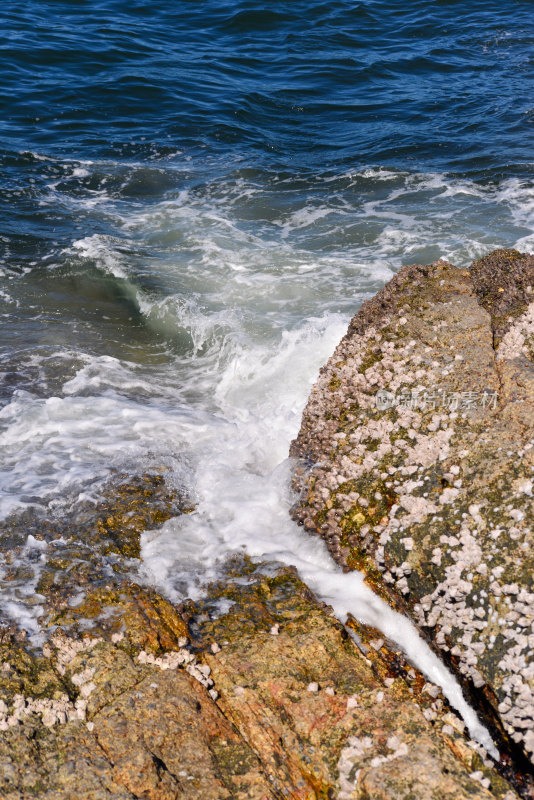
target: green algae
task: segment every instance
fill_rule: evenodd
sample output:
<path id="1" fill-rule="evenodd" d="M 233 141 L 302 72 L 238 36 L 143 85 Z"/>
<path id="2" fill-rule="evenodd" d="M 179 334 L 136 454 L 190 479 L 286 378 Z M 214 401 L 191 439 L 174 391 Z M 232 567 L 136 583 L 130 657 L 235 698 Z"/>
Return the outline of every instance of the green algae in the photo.
<path id="1" fill-rule="evenodd" d="M 231 791 L 234 787 L 234 781 L 229 780 L 230 777 L 239 776 L 246 774 L 257 765 L 257 759 L 250 747 L 243 742 L 225 742 L 223 743 L 219 740 L 213 740 L 210 745 L 210 749 L 213 755 L 215 763 L 221 772 L 221 778 Z"/>
<path id="2" fill-rule="evenodd" d="M 341 385 L 341 381 L 337 375 L 330 380 L 329 384 L 329 388 L 333 391 L 337 390 Z"/>
<path id="3" fill-rule="evenodd" d="M 2 667 L 0 671 L 0 695 L 6 702 L 11 703 L 15 695 L 31 696 L 36 699 L 57 699 L 63 695 L 72 693 L 69 685 L 52 667 L 49 660 L 37 652 L 30 649 L 26 640 L 14 631 L 5 630 L 0 636 L 0 663 Z"/>
<path id="4" fill-rule="evenodd" d="M 364 356 L 360 365 L 358 371 L 363 374 L 369 369 L 382 360 L 383 356 L 379 348 L 374 348 Z"/>

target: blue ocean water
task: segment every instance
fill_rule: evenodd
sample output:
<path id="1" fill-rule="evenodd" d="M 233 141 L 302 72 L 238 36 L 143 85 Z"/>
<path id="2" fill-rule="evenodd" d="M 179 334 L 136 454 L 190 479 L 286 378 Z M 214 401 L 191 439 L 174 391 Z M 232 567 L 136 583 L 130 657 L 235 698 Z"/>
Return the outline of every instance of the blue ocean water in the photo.
<path id="1" fill-rule="evenodd" d="M 265 5 L 248 0 L 165 3 L 160 0 L 5 0 L 0 35 L 0 514 L 7 516 L 29 507 L 46 513 L 94 496 L 111 471 L 165 470 L 169 480 L 185 485 L 197 504 L 196 513 L 170 523 L 144 541 L 141 574 L 176 598 L 192 590 L 225 554 L 239 548 L 296 563 L 308 547 L 286 513 L 290 498 L 286 456 L 312 382 L 362 300 L 377 291 L 403 263 L 427 262 L 443 255 L 461 266 L 499 245 L 534 249 L 534 19 L 530 1 L 390 0 L 295 0 Z M 47 548 L 32 557 L 30 541 L 19 552 L 35 572 L 35 582 L 3 581 L 0 551 L 0 594 L 5 612 L 33 626 L 40 607 L 30 598 Z M 315 543 L 315 584 L 321 588 L 320 570 L 335 570 Z"/>
<path id="2" fill-rule="evenodd" d="M 534 19 L 530 2 L 497 3 L 489 0 L 394 3 L 383 0 L 318 2 L 311 0 L 276 3 L 267 8 L 256 2 L 128 2 L 15 2 L 8 0 L 2 7 L 0 78 L 2 229 L 10 267 L 17 268 L 69 244 L 75 232 L 112 234 L 116 229 L 108 215 L 89 213 L 82 201 L 104 196 L 122 206 L 156 203 L 185 189 L 223 202 L 230 186 L 245 182 L 260 190 L 261 196 L 237 209 L 240 226 L 272 223 L 292 209 L 330 199 L 334 218 L 351 202 L 373 194 L 374 183 L 349 184 L 346 175 L 373 166 L 418 173 L 449 173 L 486 188 L 509 178 L 531 180 L 534 101 L 532 96 Z M 323 224 L 316 232 L 328 247 L 352 244 L 350 219 L 345 242 L 330 240 Z M 70 167 L 87 159 L 95 163 L 86 176 Z M 48 203 L 52 182 L 63 202 Z"/>

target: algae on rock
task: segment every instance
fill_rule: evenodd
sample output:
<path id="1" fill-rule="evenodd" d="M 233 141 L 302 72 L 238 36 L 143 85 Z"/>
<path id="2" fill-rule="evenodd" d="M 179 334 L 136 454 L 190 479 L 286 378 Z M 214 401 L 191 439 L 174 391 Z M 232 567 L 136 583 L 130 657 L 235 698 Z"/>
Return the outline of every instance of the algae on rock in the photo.
<path id="1" fill-rule="evenodd" d="M 121 630 L 87 630 L 78 634 L 71 622 L 55 631 L 40 654 L 26 648 L 23 635 L 6 631 L 2 640 L 0 682 L 5 700 L 0 710 L 0 795 L 7 800 L 41 797 L 47 800 L 127 800 L 144 797 L 154 800 L 328 800 L 362 800 L 366 798 L 438 800 L 518 800 L 518 796 L 466 736 L 462 721 L 448 708 L 436 687 L 427 683 L 385 642 L 377 643 L 377 632 L 351 621 L 358 647 L 326 606 L 318 602 L 292 569 L 234 561 L 219 584 L 210 587 L 203 602 L 186 604 L 180 613 L 157 595 L 134 587 L 106 601 L 124 610 Z M 144 620 L 150 621 L 144 640 L 141 635 Z"/>
<path id="2" fill-rule="evenodd" d="M 534 760 L 534 611 L 533 570 L 534 370 L 530 340 L 534 335 L 534 305 L 528 302 L 534 281 L 534 258 L 511 251 L 497 251 L 474 264 L 472 272 L 458 269 L 444 261 L 405 267 L 354 316 L 347 333 L 321 374 L 308 402 L 292 454 L 302 459 L 297 481 L 302 496 L 292 513 L 307 529 L 323 536 L 334 558 L 346 568 L 363 568 L 371 585 L 399 609 L 409 614 L 447 663 L 455 669 L 492 728 L 505 755 L 531 787 L 529 760 Z"/>

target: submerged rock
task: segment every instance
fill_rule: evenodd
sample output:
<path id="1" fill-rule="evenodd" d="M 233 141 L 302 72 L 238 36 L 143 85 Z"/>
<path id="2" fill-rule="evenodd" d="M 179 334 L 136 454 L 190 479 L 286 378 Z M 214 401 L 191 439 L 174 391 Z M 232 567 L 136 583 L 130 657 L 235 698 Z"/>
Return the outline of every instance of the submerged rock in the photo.
<path id="1" fill-rule="evenodd" d="M 475 263 L 471 271 L 457 269 L 445 261 L 404 267 L 374 299 L 364 303 L 313 389 L 291 454 L 301 458 L 297 482 L 302 494 L 293 514 L 300 523 L 323 536 L 334 558 L 347 569 L 363 569 L 371 586 L 399 610 L 408 613 L 448 664 L 456 671 L 496 736 L 506 766 L 522 776 L 524 793 L 531 793 L 534 752 L 534 614 L 532 513 L 534 509 L 534 257 L 511 250 L 498 251 Z"/>
<path id="2" fill-rule="evenodd" d="M 141 533 L 158 527 L 171 517 L 190 512 L 192 507 L 185 492 L 167 484 L 162 474 L 147 474 L 135 476 L 118 475 L 103 486 L 92 489 L 97 499 L 73 503 L 68 513 L 27 511 L 12 516 L 0 524 L 0 566 L 3 570 L 3 586 L 10 589 L 14 600 L 23 606 L 34 605 L 41 614 L 41 626 L 55 625 L 59 615 L 76 617 L 73 609 L 82 603 L 85 593 L 98 587 L 103 593 L 110 592 L 125 583 L 125 579 L 138 568 L 141 549 Z M 34 584 L 34 597 L 28 589 Z"/>

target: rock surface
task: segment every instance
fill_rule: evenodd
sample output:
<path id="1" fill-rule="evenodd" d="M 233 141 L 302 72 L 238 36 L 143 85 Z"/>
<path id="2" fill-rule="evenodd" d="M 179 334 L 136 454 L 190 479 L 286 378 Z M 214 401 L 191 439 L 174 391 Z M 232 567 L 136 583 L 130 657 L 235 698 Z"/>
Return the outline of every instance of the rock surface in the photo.
<path id="1" fill-rule="evenodd" d="M 176 607 L 154 590 L 131 581 L 139 565 L 141 532 L 175 515 L 192 511 L 184 495 L 166 486 L 164 476 L 146 475 L 135 478 L 120 476 L 105 491 L 99 503 L 74 507 L 68 519 L 26 516 L 8 521 L 2 531 L 4 579 L 27 599 L 33 586 L 42 632 L 42 648 L 11 626 L 0 628 L 0 797 L 4 800 L 133 800 L 469 800 L 516 800 L 530 791 L 523 774 L 504 765 L 498 771 L 481 747 L 472 742 L 436 687 L 426 682 L 378 632 L 351 619 L 344 628 L 289 568 L 234 558 L 201 602 Z M 492 469 L 492 490 L 504 492 L 498 483 L 514 459 L 495 448 L 529 430 L 528 379 L 522 376 L 513 423 L 488 406 L 450 419 L 446 428 L 431 417 L 418 424 L 413 409 L 373 410 L 364 391 L 344 406 L 343 381 L 353 373 L 349 354 L 343 372 L 327 374 L 329 408 L 323 418 L 325 398 L 319 399 L 314 419 L 307 415 L 299 446 L 334 469 L 317 466 L 307 477 L 303 520 L 327 534 L 333 555 L 349 566 L 364 565 L 377 589 L 413 614 L 439 613 L 433 623 L 424 616 L 425 627 L 445 636 L 440 614 L 449 614 L 451 593 L 435 594 L 434 576 L 445 582 L 450 574 L 425 567 L 425 545 L 415 534 L 430 519 L 422 514 L 432 502 L 442 517 L 456 520 L 454 503 L 468 473 L 471 491 L 483 492 L 486 469 Z M 419 334 L 430 337 L 429 352 L 453 387 L 460 378 L 449 366 L 463 346 L 465 380 L 476 374 L 487 393 L 495 386 L 500 400 L 515 384 L 500 374 L 519 347 L 513 370 L 529 363 L 528 284 L 511 307 L 480 278 L 482 301 L 497 315 L 504 366 L 497 369 L 488 313 L 477 301 L 467 275 L 442 264 L 409 270 L 364 313 L 381 320 L 383 300 L 398 336 L 389 345 L 390 384 L 412 385 L 401 377 L 418 344 L 406 321 L 397 320 L 395 300 L 407 275 L 415 276 L 414 292 L 427 292 L 429 316 L 434 292 L 448 292 L 440 307 L 434 309 L 434 325 L 418 312 Z M 505 668 L 493 663 L 495 688 L 478 687 L 488 709 L 510 696 L 521 713 L 500 709 L 504 739 L 515 718 L 528 719 L 528 701 L 520 668 L 508 693 Z M 459 524 L 457 553 L 469 560 L 480 598 L 485 598 L 477 546 L 482 549 L 485 506 L 472 504 Z M 525 544 L 524 521 L 531 492 L 525 466 L 512 488 L 520 501 L 498 500 L 510 506 L 510 525 L 489 526 L 490 542 Z M 516 603 L 526 603 L 520 575 L 516 587 L 505 589 L 513 570 L 523 569 L 529 556 L 525 548 L 514 555 L 493 556 L 503 571 L 490 579 L 499 582 L 498 615 L 517 613 Z M 470 622 L 461 560 L 451 558 L 457 569 L 457 627 L 472 633 L 468 643 L 478 646 L 478 627 Z M 379 538 L 394 518 L 404 525 L 406 507 L 414 528 L 400 545 L 402 570 L 397 572 L 389 550 L 397 531 L 381 544 Z M 396 429 L 390 459 L 377 485 L 372 461 L 388 457 L 382 438 L 407 413 L 415 436 Z M 457 425 L 462 436 L 474 438 L 476 459 L 449 464 Z M 347 479 L 355 482 L 346 497 L 336 497 L 337 452 L 345 465 L 365 469 Z M 461 648 L 466 642 L 455 632 L 456 639 L 442 639 L 450 658 L 475 682 Z M 365 340 L 369 349 L 366 381 L 382 370 L 376 335 Z M 494 640 L 500 659 L 517 657 L 505 635 Z M 507 618 L 503 630 L 525 631 L 526 607 L 522 617 Z M 483 435 L 489 416 L 501 426 L 500 441 Z M 421 508 L 416 485 L 419 473 L 429 476 Z M 405 476 L 406 456 L 415 450 L 415 469 Z M 417 602 L 410 570 L 425 589 Z M 358 435 L 356 459 L 343 442 Z M 528 744 L 528 727 L 515 726 L 523 746 Z M 325 502 L 314 507 L 313 480 Z M 445 310 L 449 330 L 436 326 Z M 350 351 L 356 327 L 342 345 Z M 508 329 L 500 318 L 516 313 Z M 368 334 L 365 319 L 357 340 Z M 372 426 L 365 436 L 361 422 Z"/>
<path id="2" fill-rule="evenodd" d="M 482 762 L 476 748 L 464 738 L 462 721 L 446 707 L 436 687 L 429 685 L 377 636 L 377 632 L 352 621 L 361 646 L 357 646 L 327 608 L 323 607 L 290 569 L 268 579 L 259 571 L 247 585 L 238 584 L 229 591 L 235 603 L 227 614 L 204 624 L 202 633 L 224 644 L 219 652 L 206 656 L 216 688 L 220 692 L 219 705 L 241 735 L 255 749 L 277 797 L 358 799 L 431 798 L 514 797 L 509 785 Z"/>
<path id="3" fill-rule="evenodd" d="M 125 577 L 138 567 L 140 552 L 140 533 L 158 527 L 169 518 L 193 510 L 184 493 L 168 486 L 162 475 L 146 474 L 137 476 L 116 475 L 113 481 L 93 491 L 98 500 L 73 503 L 64 514 L 31 510 L 8 518 L 0 523 L 0 568 L 5 589 L 10 588 L 14 601 L 27 605 L 33 604 L 41 614 L 41 625 L 55 625 L 57 615 L 79 603 L 88 587 L 110 591 L 124 582 Z"/>
<path id="4" fill-rule="evenodd" d="M 511 250 L 498 251 L 473 264 L 471 271 L 457 269 L 445 261 L 404 267 L 376 297 L 363 304 L 312 391 L 292 454 L 302 459 L 297 481 L 303 494 L 293 513 L 301 524 L 324 537 L 333 557 L 347 569 L 364 569 L 369 583 L 396 608 L 409 614 L 442 657 L 454 669 L 491 726 L 505 755 L 525 777 L 524 791 L 529 795 L 534 755 L 534 644 L 533 533 L 532 526 L 534 471 L 534 257 Z"/>
<path id="5" fill-rule="evenodd" d="M 0 722 L 0 794 L 6 800 L 39 797 L 64 799 L 137 798 L 250 798 L 265 800 L 272 795 L 254 754 L 235 732 L 216 706 L 205 687 L 191 674 L 176 667 L 177 657 L 151 663 L 133 655 L 127 638 L 112 643 L 98 637 L 79 639 L 56 637 L 46 656 L 26 663 L 31 673 L 25 675 L 21 659 L 13 658 L 13 643 L 8 649 L 11 667 L 7 679 L 2 677 L 2 692 L 7 710 Z M 191 654 L 176 643 L 175 653 Z M 36 684 L 35 675 L 47 676 L 45 694 L 44 677 Z"/>
<path id="6" fill-rule="evenodd" d="M 204 603 L 178 612 L 158 596 L 134 586 L 115 605 L 125 602 L 122 629 L 111 634 L 56 630 L 40 654 L 29 650 L 23 636 L 5 629 L 0 644 L 0 796 L 6 800 L 40 797 L 50 800 L 130 800 L 135 797 L 156 800 L 269 800 L 382 799 L 518 800 L 518 795 L 464 734 L 462 722 L 447 708 L 436 687 L 426 683 L 374 631 L 352 623 L 361 643 L 358 648 L 326 607 L 316 601 L 293 571 L 269 565 L 255 567 L 245 562 L 234 565 L 227 579 L 211 590 Z M 221 597 L 231 608 L 221 615 Z M 143 621 L 149 622 L 143 639 Z"/>

